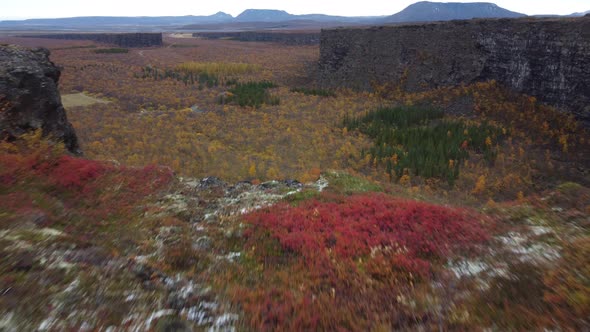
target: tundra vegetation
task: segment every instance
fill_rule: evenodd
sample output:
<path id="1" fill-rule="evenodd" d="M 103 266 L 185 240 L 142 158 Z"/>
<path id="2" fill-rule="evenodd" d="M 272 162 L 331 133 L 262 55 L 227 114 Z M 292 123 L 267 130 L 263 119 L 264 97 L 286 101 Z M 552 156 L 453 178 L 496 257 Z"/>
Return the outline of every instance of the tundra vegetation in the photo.
<path id="1" fill-rule="evenodd" d="M 50 47 L 52 61 L 63 67 L 60 88 L 62 95 L 84 93 L 109 102 L 69 108 L 68 115 L 77 132 L 85 158 L 70 157 L 61 146 L 35 131 L 14 141 L 0 143 L 0 255 L 10 258 L 0 262 L 0 326 L 11 324 L 25 329 L 46 326 L 55 329 L 106 329 L 110 326 L 165 330 L 171 326 L 218 327 L 230 324 L 240 330 L 582 330 L 590 328 L 590 192 L 588 175 L 590 136 L 574 119 L 527 96 L 514 94 L 493 81 L 410 94 L 402 89 L 403 83 L 374 86 L 372 91 L 324 90 L 314 85 L 313 73 L 319 47 L 183 38 L 184 47 L 163 47 L 101 53 L 103 48 L 81 41 L 5 38 L 1 42 Z M 269 180 L 297 179 L 306 185 L 293 187 Z M 236 186 L 213 183 L 212 175 Z"/>

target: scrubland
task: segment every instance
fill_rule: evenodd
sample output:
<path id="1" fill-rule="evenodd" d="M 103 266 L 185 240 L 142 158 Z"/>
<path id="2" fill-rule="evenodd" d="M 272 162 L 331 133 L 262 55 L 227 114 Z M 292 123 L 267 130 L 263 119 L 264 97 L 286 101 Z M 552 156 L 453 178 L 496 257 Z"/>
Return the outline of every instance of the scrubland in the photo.
<path id="1" fill-rule="evenodd" d="M 109 102 L 66 109 L 84 150 L 84 159 L 69 156 L 57 145 L 35 133 L 0 145 L 0 251 L 10 258 L 0 264 L 0 314 L 17 321 L 31 315 L 39 325 L 51 318 L 50 329 L 80 328 L 84 322 L 98 330 L 113 326 L 162 330 L 175 324 L 192 328 L 218 327 L 230 324 L 239 330 L 582 330 L 590 328 L 590 195 L 589 182 L 590 135 L 574 119 L 528 96 L 516 95 L 492 81 L 415 93 L 404 92 L 402 83 L 374 86 L 371 92 L 344 89 L 324 90 L 314 84 L 314 71 L 319 52 L 317 47 L 184 38 L 180 48 L 171 37 L 163 48 L 97 53 L 91 43 L 21 39 L 9 39 L 15 43 L 40 43 L 53 49 L 51 59 L 62 67 L 61 94 L 84 93 Z M 42 258 L 19 269 L 21 252 L 32 252 Z M 304 184 L 292 186 L 269 180 L 294 180 Z M 204 181 L 194 180 L 214 176 L 228 183 Z M 46 300 L 30 305 L 40 290 Z M 78 304 L 78 316 L 65 313 Z M 166 286 L 167 278 L 174 281 L 176 289 Z M 55 266 L 67 262 L 68 270 Z M 191 286 L 190 295 L 180 292 Z"/>

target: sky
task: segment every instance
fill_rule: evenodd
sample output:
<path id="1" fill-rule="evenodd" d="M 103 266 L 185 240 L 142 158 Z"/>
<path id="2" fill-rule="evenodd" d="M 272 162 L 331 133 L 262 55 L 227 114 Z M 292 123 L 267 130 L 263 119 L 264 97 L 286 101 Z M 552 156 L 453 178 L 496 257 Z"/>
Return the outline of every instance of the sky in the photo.
<path id="1" fill-rule="evenodd" d="M 215 1 L 193 0 L 140 1 L 134 0 L 106 0 L 92 1 L 70 0 L 0 0 L 0 20 L 7 19 L 48 18 L 83 16 L 172 16 L 195 15 L 210 15 L 220 11 L 236 16 L 244 10 L 249 8 L 262 9 L 281 9 L 293 14 L 307 14 L 316 13 L 346 16 L 373 16 L 390 15 L 400 11 L 418 0 L 356 0 L 352 1 L 344 0 L 337 1 L 307 0 L 286 1 L 268 0 L 219 0 Z M 487 0 L 507 9 L 531 15 L 542 14 L 570 14 L 574 12 L 582 12 L 590 10 L 590 0 Z M 457 2 L 475 2 L 469 1 L 453 0 Z"/>

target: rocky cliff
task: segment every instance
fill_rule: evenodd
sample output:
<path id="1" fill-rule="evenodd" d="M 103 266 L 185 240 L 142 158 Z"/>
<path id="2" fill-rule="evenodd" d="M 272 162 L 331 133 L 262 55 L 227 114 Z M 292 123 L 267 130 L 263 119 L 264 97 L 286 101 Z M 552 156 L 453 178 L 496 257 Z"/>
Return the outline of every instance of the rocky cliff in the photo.
<path id="1" fill-rule="evenodd" d="M 455 21 L 439 23 L 376 27 L 361 29 L 335 29 L 322 31 L 320 46 L 320 83 L 325 86 L 345 86 L 364 89 L 370 88 L 372 82 L 381 83 L 403 83 L 407 91 L 421 91 L 443 86 L 450 86 L 488 80 L 494 80 L 516 91 L 531 95 L 546 103 L 575 114 L 580 119 L 590 125 L 590 38 L 590 17 L 573 19 L 508 19 Z"/>
<path id="2" fill-rule="evenodd" d="M 108 44 L 112 44 L 124 47 L 142 47 L 161 46 L 163 45 L 161 33 L 70 33 L 68 34 L 57 34 L 35 35 L 27 35 L 23 37 L 58 39 L 73 40 L 89 40 Z"/>
<path id="3" fill-rule="evenodd" d="M 76 154 L 80 153 L 77 139 L 74 129 L 67 119 L 57 87 L 61 71 L 49 60 L 49 51 L 45 49 L 28 50 L 15 46 L 0 46 L 0 138 L 13 138 L 31 130 L 42 129 L 44 135 L 49 135 L 64 142 L 68 150 Z"/>
<path id="4" fill-rule="evenodd" d="M 214 32 L 194 33 L 192 37 L 198 37 L 210 39 L 220 39 L 225 38 L 242 41 L 253 42 L 273 42 L 291 45 L 315 45 L 319 44 L 321 34 L 312 32 L 295 33 L 291 32 L 263 32 L 247 31 L 245 32 Z"/>

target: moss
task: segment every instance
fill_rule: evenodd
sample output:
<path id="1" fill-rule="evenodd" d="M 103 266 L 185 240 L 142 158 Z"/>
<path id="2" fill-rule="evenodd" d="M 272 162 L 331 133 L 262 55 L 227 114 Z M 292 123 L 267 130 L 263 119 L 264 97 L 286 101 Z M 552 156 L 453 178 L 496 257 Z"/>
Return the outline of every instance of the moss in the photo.
<path id="1" fill-rule="evenodd" d="M 317 198 L 322 194 L 316 190 L 312 189 L 306 189 L 291 195 L 286 196 L 284 199 L 285 201 L 290 203 L 290 204 L 295 206 L 304 201 L 312 199 Z"/>
<path id="2" fill-rule="evenodd" d="M 565 194 L 577 191 L 578 190 L 580 190 L 584 188 L 583 186 L 577 183 L 571 182 L 564 182 L 556 187 L 556 189 L 560 192 Z"/>
<path id="3" fill-rule="evenodd" d="M 355 193 L 372 192 L 379 192 L 383 191 L 380 186 L 365 179 L 341 172 L 327 172 L 325 175 L 329 183 L 329 188 L 338 193 L 348 194 L 347 195 Z"/>

